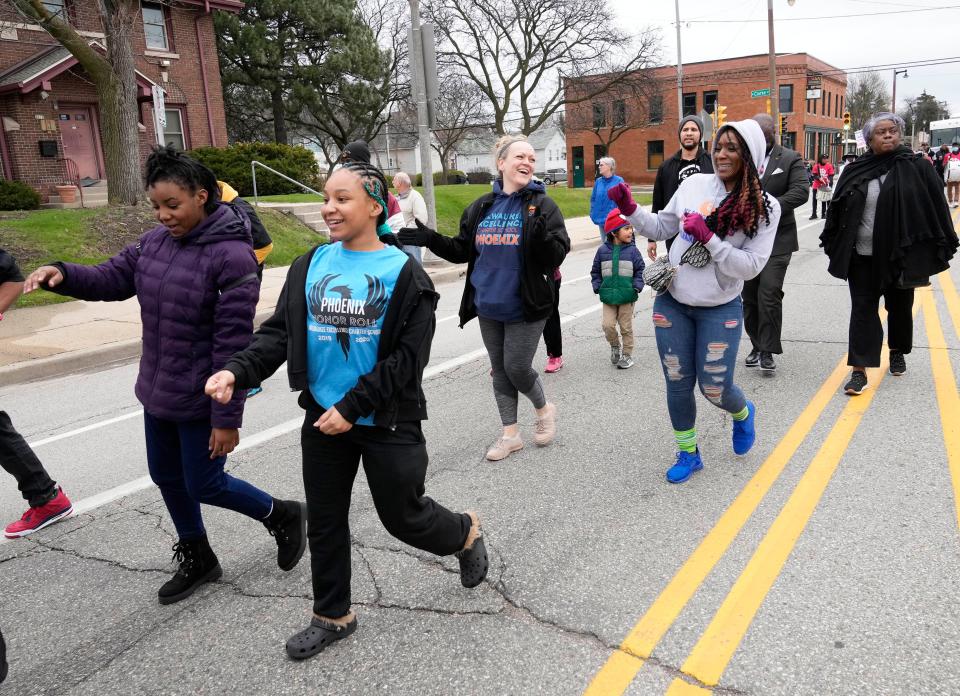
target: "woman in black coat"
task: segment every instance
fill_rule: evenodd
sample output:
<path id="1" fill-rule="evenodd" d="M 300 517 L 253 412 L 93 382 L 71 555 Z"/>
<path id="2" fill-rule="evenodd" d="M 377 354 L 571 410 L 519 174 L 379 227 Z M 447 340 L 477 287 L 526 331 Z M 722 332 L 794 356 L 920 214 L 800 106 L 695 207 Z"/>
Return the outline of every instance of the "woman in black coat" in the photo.
<path id="1" fill-rule="evenodd" d="M 845 168 L 834 193 L 820 243 L 830 260 L 828 269 L 831 275 L 848 281 L 851 298 L 848 358 L 853 373 L 844 390 L 848 395 L 859 395 L 867 386 L 866 367 L 879 367 L 884 329 L 878 313 L 879 298 L 883 296 L 888 318 L 891 375 L 902 375 L 906 370 L 905 357 L 912 349 L 914 288 L 929 285 L 929 277 L 947 269 L 958 245 L 941 182 L 930 163 L 901 144 L 904 122 L 898 115 L 884 112 L 874 115 L 862 128 L 870 150 Z"/>

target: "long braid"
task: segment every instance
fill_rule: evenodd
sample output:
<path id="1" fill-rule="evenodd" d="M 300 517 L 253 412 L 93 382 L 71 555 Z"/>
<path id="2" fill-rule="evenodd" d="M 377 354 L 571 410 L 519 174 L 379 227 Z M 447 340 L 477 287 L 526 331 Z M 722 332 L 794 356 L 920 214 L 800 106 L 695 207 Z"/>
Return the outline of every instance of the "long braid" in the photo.
<path id="1" fill-rule="evenodd" d="M 758 172 L 744 140 L 734 128 L 728 127 L 721 130 L 717 137 L 724 133 L 730 133 L 737 141 L 741 160 L 744 164 L 741 170 L 741 175 L 728 195 L 722 200 L 720 204 L 706 219 L 707 226 L 722 239 L 731 234 L 741 230 L 749 238 L 756 236 L 761 218 L 769 224 L 770 203 L 763 191 Z"/>
<path id="2" fill-rule="evenodd" d="M 344 163 L 343 168 L 356 173 L 360 178 L 364 189 L 369 196 L 381 206 L 382 210 L 377 219 L 377 235 L 382 238 L 386 235 L 392 235 L 392 229 L 386 223 L 388 212 L 387 200 L 388 188 L 384 174 L 376 167 L 369 163 L 353 160 Z"/>
<path id="3" fill-rule="evenodd" d="M 216 175 L 206 166 L 169 146 L 156 146 L 146 160 L 144 177 L 146 189 L 160 181 L 171 181 L 194 194 L 201 187 L 209 193 L 203 208 L 208 215 L 215 211 L 220 198 Z"/>

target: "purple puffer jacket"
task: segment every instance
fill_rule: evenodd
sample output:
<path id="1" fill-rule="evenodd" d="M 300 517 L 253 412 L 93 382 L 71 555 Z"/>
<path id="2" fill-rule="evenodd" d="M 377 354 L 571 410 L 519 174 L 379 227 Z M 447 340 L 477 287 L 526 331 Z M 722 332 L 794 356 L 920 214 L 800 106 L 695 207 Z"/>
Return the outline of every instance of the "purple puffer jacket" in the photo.
<path id="1" fill-rule="evenodd" d="M 175 240 L 164 225 L 153 229 L 111 259 L 93 267 L 67 263 L 58 264 L 66 279 L 52 291 L 86 300 L 117 301 L 136 295 L 140 304 L 143 329 L 142 352 L 135 393 L 145 410 L 155 417 L 180 422 L 209 418 L 214 428 L 237 428 L 241 427 L 245 393 L 239 393 L 226 405 L 217 404 L 204 394 L 205 380 L 250 343 L 259 289 L 248 218 L 230 204 L 220 203 L 217 209 L 187 235 Z"/>

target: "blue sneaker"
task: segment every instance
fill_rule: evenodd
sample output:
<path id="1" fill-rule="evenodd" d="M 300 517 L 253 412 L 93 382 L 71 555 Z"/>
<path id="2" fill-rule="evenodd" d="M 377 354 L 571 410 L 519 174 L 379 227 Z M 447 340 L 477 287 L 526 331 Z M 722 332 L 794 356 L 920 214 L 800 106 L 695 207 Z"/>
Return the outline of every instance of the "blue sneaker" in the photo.
<path id="1" fill-rule="evenodd" d="M 262 387 L 254 387 L 247 390 L 246 398 L 251 398 L 255 396 L 263 391 Z"/>
<path id="2" fill-rule="evenodd" d="M 734 453 L 738 455 L 745 455 L 752 447 L 756 439 L 755 426 L 755 418 L 756 408 L 752 401 L 747 400 L 748 416 L 745 420 L 741 421 L 733 420 L 733 427 L 732 440 Z"/>
<path id="3" fill-rule="evenodd" d="M 666 478 L 668 482 L 678 484 L 686 481 L 697 471 L 703 468 L 703 464 L 700 456 L 699 449 L 694 453 L 689 453 L 685 451 L 677 452 L 675 464 L 666 471 Z"/>

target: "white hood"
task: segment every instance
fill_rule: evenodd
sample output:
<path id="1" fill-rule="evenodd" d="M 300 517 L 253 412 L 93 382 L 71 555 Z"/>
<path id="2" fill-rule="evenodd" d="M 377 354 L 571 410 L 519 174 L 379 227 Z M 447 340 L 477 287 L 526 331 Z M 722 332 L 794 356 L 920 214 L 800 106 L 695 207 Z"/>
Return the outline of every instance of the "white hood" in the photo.
<path id="1" fill-rule="evenodd" d="M 758 123 L 751 119 L 739 121 L 730 122 L 721 127 L 721 131 L 727 127 L 735 129 L 747 144 L 752 159 L 755 166 L 758 171 L 766 155 L 766 140 L 762 131 Z M 714 170 L 716 170 L 716 164 L 714 160 Z"/>

